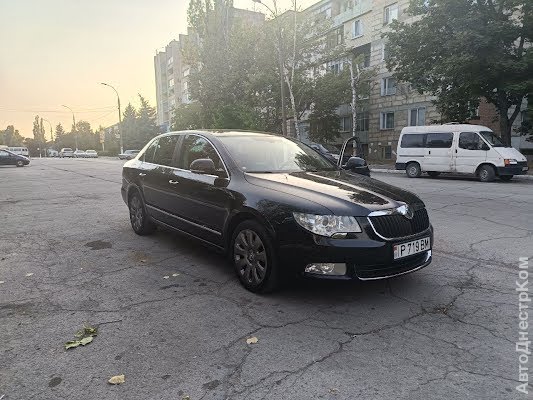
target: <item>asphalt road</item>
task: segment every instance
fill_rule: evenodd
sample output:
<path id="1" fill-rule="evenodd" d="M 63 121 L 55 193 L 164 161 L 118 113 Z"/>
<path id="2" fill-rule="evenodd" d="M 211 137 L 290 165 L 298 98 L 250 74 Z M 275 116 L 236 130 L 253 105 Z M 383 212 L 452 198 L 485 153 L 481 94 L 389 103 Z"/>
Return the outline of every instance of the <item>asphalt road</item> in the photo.
<path id="1" fill-rule="evenodd" d="M 426 202 L 435 231 L 434 261 L 427 269 L 392 280 L 369 283 L 300 280 L 282 292 L 266 296 L 253 295 L 242 288 L 223 258 L 190 240 L 162 230 L 150 237 L 138 237 L 130 228 L 127 210 L 120 196 L 121 162 L 109 159 L 34 159 L 28 168 L 0 167 L 0 400 L 33 399 L 205 399 L 523 399 L 527 397 L 517 392 L 519 359 L 514 347 L 518 337 L 518 298 L 514 288 L 518 275 L 518 257 L 533 257 L 533 181 L 481 183 L 471 179 L 408 179 L 404 175 L 374 174 L 376 178 L 415 191 Z M 85 324 L 100 328 L 92 343 L 66 351 L 63 346 Z M 110 376 L 125 374 L 125 383 L 113 387 L 107 383 Z M 246 344 L 250 336 L 259 339 L 256 344 Z"/>

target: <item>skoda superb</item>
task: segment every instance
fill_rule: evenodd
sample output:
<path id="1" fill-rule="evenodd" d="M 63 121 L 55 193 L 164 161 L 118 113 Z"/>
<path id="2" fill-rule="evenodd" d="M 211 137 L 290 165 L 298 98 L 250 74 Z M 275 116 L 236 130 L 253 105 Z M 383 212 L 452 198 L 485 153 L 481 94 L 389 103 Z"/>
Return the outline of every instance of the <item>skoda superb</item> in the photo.
<path id="1" fill-rule="evenodd" d="M 150 234 L 159 225 L 188 235 L 228 254 L 237 275 L 244 287 L 256 293 L 275 290 L 290 272 L 317 277 L 368 280 L 389 278 L 418 270 L 428 265 L 432 258 L 433 232 L 424 203 L 415 195 L 407 191 L 343 169 L 303 143 L 273 134 L 232 131 L 189 131 L 163 134 L 155 138 L 133 159 L 123 166 L 122 196 L 128 207 L 132 228 L 139 235 Z"/>

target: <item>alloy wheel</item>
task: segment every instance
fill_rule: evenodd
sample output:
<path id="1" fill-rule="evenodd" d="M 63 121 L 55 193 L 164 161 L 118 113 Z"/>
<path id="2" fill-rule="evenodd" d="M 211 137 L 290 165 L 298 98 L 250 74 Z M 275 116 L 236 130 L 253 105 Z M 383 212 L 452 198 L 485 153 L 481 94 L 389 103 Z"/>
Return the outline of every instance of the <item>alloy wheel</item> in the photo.
<path id="1" fill-rule="evenodd" d="M 234 262 L 241 277 L 249 283 L 255 285 L 259 285 L 265 278 L 267 267 L 267 255 L 265 247 L 261 239 L 257 233 L 250 229 L 246 229 L 239 232 L 235 239 L 234 248 Z"/>
<path id="2" fill-rule="evenodd" d="M 143 224 L 144 216 L 144 210 L 141 202 L 138 196 L 134 195 L 130 201 L 130 218 L 133 228 L 137 231 L 141 230 Z"/>

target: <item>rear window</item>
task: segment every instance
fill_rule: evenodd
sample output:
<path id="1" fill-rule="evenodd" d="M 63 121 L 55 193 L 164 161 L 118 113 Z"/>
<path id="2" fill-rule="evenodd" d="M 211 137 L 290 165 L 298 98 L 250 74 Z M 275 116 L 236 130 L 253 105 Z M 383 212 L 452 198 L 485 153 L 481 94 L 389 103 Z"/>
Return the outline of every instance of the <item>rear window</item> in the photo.
<path id="1" fill-rule="evenodd" d="M 425 147 L 426 135 L 427 134 L 403 134 L 400 146 L 403 148 L 421 148 Z"/>
<path id="2" fill-rule="evenodd" d="M 449 132 L 429 133 L 428 132 L 426 140 L 426 147 L 431 148 L 450 148 L 452 144 L 453 138 L 453 133 Z"/>

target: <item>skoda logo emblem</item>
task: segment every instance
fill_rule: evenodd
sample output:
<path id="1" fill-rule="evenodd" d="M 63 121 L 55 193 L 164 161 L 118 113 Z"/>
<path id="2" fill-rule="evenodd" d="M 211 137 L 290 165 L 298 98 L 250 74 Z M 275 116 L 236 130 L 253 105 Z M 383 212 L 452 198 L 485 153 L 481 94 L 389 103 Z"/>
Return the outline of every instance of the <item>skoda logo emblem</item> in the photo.
<path id="1" fill-rule="evenodd" d="M 409 207 L 410 206 L 406 204 L 397 208 L 398 213 L 410 220 L 413 218 L 414 214 L 414 213 L 413 209 Z"/>

